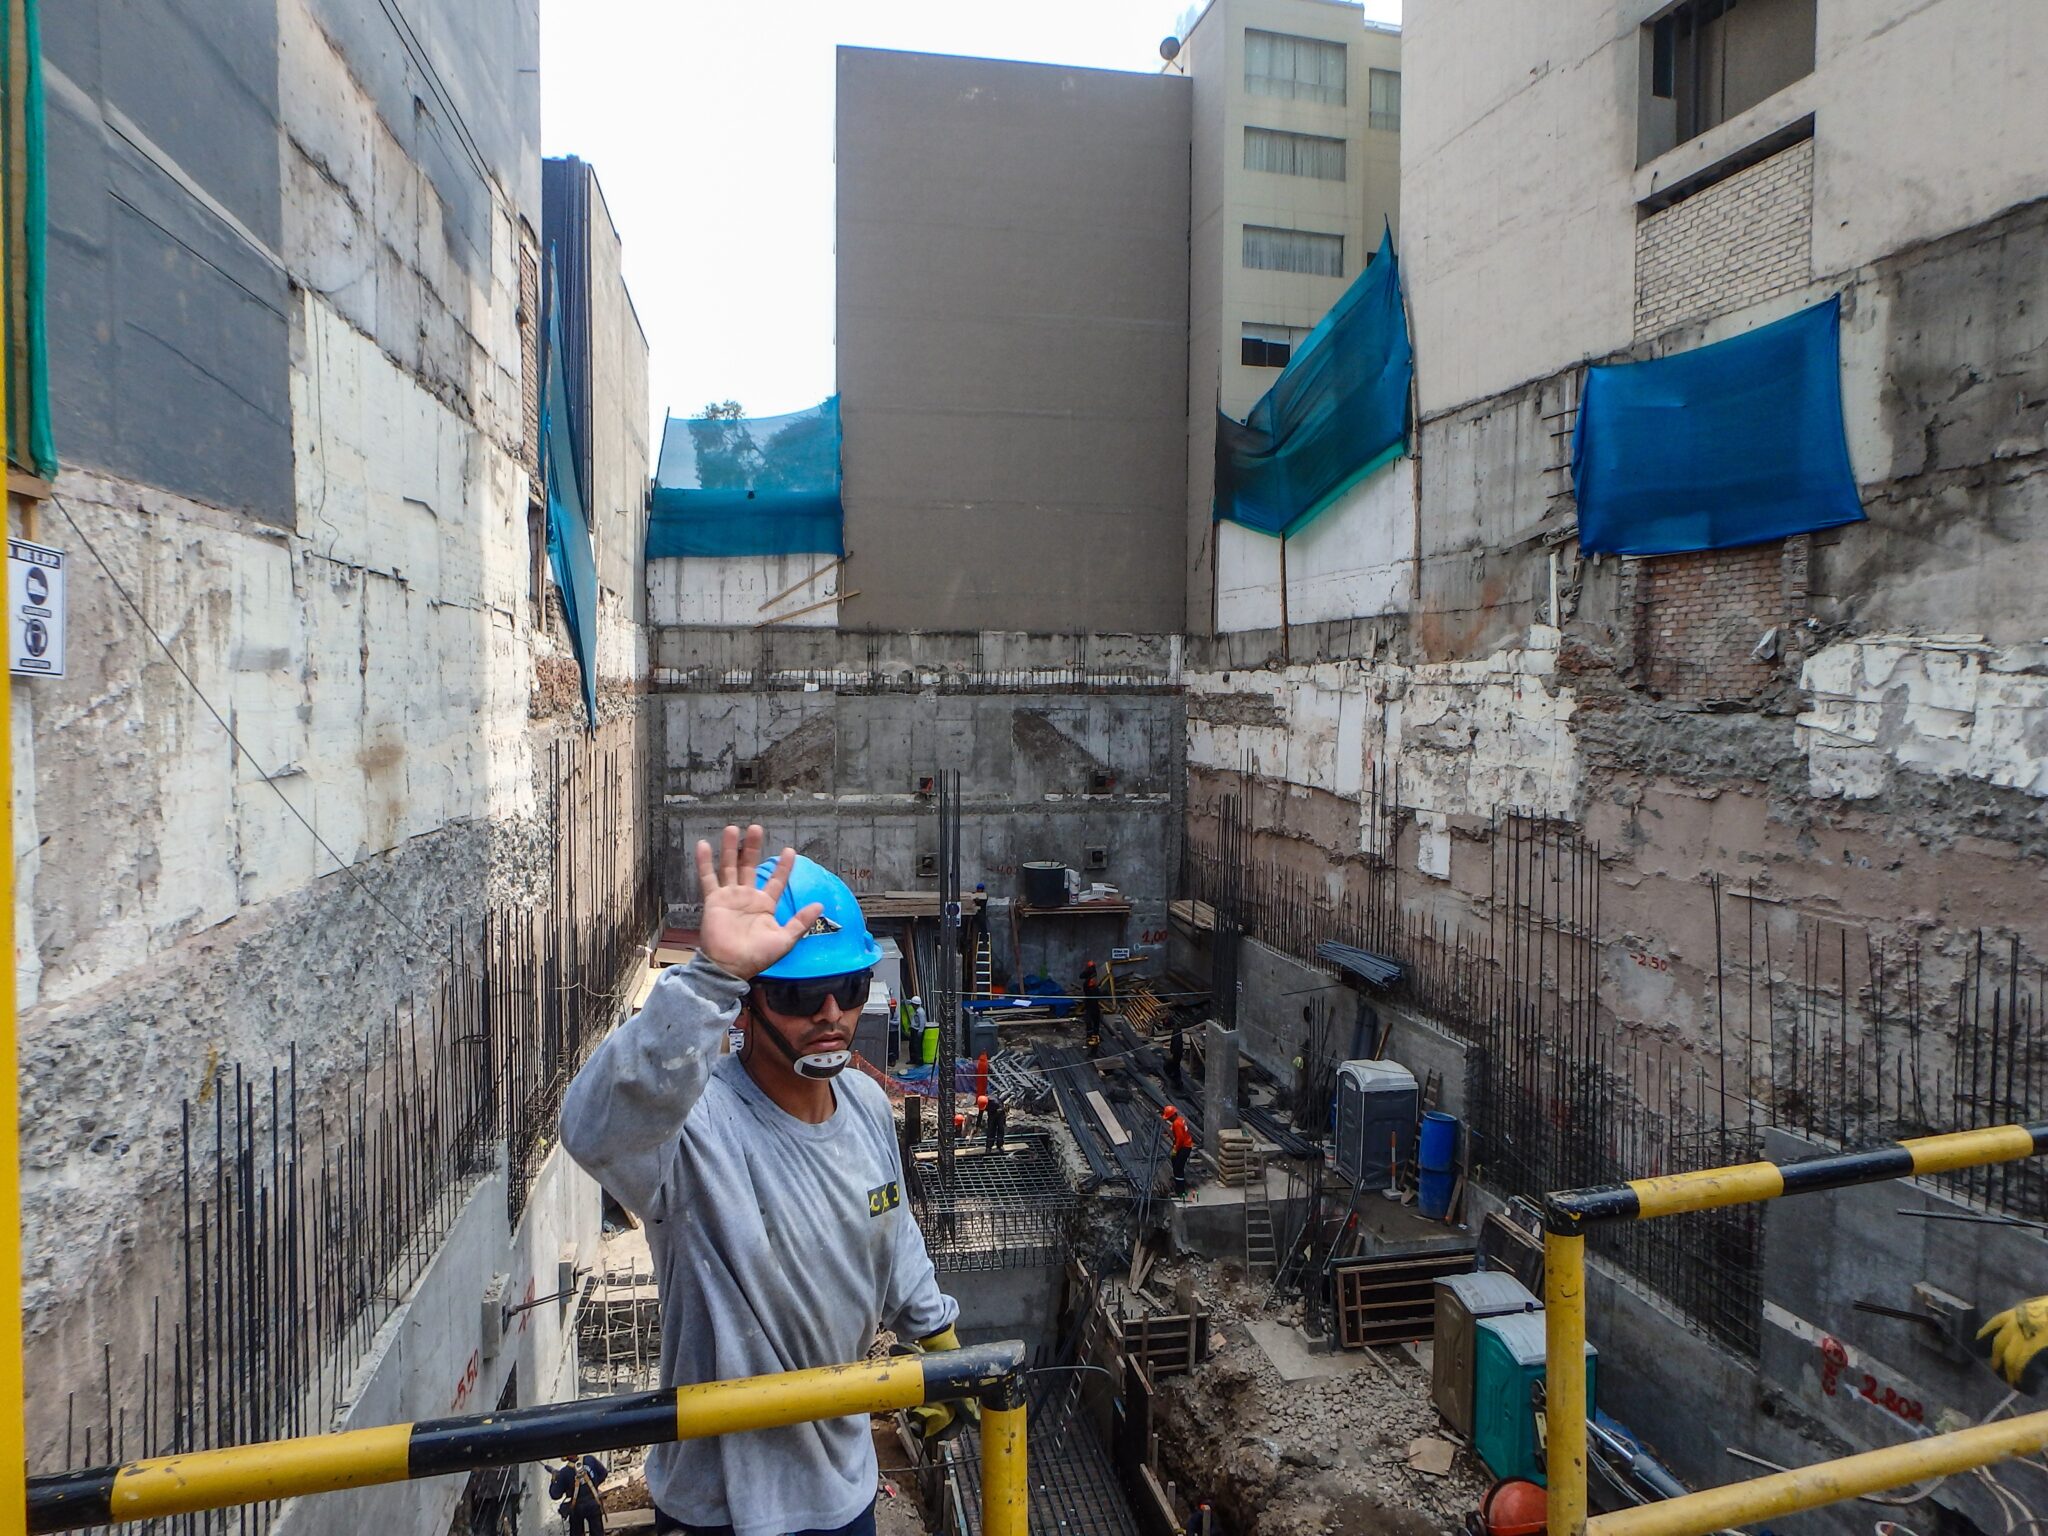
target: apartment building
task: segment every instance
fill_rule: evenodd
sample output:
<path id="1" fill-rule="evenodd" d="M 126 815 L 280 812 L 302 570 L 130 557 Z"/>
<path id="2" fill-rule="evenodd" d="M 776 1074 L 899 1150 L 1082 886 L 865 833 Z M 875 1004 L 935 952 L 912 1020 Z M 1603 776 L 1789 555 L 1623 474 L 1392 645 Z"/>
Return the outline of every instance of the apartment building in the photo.
<path id="1" fill-rule="evenodd" d="M 1365 21 L 1361 7 L 1328 0 L 1217 0 L 1188 14 L 1170 70 L 1185 73 L 1193 87 L 1190 189 L 1188 620 L 1192 631 L 1278 623 L 1280 541 L 1211 517 L 1216 410 L 1240 421 L 1378 248 L 1384 228 L 1399 229 L 1401 40 L 1399 30 Z M 1335 553 L 1357 542 L 1359 514 L 1347 501 L 1297 553 L 1291 586 L 1301 588 L 1291 618 L 1325 618 L 1352 599 L 1360 562 Z"/>

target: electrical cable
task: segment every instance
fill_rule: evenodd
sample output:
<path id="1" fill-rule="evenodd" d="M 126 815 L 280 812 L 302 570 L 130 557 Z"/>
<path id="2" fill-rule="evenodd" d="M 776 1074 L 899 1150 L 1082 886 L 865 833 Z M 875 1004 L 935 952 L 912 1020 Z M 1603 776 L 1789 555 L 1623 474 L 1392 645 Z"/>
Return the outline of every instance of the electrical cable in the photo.
<path id="1" fill-rule="evenodd" d="M 418 943 L 426 947 L 437 942 L 390 906 L 368 883 L 354 865 L 340 855 L 278 785 L 273 775 L 260 763 L 154 626 L 61 498 L 53 494 L 49 497 L 115 590 L 176 671 L 240 753 L 248 760 L 293 818 L 303 826 L 340 871 L 349 876 L 371 902 Z M 413 957 L 408 953 L 402 957 L 409 963 Z"/>

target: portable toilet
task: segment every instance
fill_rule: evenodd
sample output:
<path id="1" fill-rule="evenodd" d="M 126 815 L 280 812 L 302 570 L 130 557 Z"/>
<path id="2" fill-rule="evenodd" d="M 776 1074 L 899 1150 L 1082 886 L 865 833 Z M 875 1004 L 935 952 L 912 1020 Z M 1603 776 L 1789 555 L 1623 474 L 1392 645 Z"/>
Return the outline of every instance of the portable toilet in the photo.
<path id="1" fill-rule="evenodd" d="M 1390 1151 L 1396 1163 L 1413 1158 L 1419 1103 L 1418 1087 L 1413 1073 L 1396 1061 L 1356 1060 L 1343 1063 L 1338 1069 L 1336 1089 L 1336 1162 L 1339 1172 L 1356 1187 L 1375 1190 L 1390 1186 L 1394 1169 L 1389 1164 Z"/>
<path id="2" fill-rule="evenodd" d="M 1543 1311 L 1494 1316 L 1477 1322 L 1472 1441 L 1475 1450 L 1497 1479 L 1522 1478 L 1542 1483 L 1546 1472 L 1535 1420 L 1535 1391 L 1545 1377 L 1545 1324 Z M 1589 1418 L 1594 1410 L 1597 1352 L 1589 1342 L 1586 1346 L 1586 1403 Z"/>
<path id="3" fill-rule="evenodd" d="M 1473 1433 L 1473 1411 L 1478 1322 L 1487 1318 L 1541 1310 L 1542 1304 L 1513 1274 L 1495 1271 L 1459 1274 L 1436 1281 L 1432 1359 L 1432 1401 L 1450 1426 L 1469 1440 Z"/>

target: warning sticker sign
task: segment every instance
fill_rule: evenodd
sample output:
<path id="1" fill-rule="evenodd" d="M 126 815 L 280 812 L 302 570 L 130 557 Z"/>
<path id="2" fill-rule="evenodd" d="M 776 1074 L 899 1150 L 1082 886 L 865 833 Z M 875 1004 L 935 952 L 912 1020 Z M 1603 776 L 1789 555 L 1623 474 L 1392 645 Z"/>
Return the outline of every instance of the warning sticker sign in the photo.
<path id="1" fill-rule="evenodd" d="M 62 551 L 19 540 L 8 539 L 8 606 L 10 670 L 15 675 L 64 675 L 65 599 L 65 556 Z"/>

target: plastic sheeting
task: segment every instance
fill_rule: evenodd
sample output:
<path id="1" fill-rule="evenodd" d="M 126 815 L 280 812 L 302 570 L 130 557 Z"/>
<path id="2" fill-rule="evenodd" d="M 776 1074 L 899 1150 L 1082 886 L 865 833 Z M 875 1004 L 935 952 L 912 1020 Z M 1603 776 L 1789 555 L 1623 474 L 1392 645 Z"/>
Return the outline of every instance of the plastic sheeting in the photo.
<path id="1" fill-rule="evenodd" d="M 1413 355 L 1401 297 L 1397 259 L 1388 230 L 1373 260 L 1298 348 L 1289 364 L 1241 424 L 1219 413 L 1216 455 L 1214 518 L 1284 537 L 1297 533 L 1354 483 L 1406 451 Z"/>
<path id="2" fill-rule="evenodd" d="M 1846 445 L 1839 377 L 1839 295 L 1752 332 L 1662 359 L 1588 369 L 1573 446 L 1572 465 L 1582 547 L 1589 552 L 1650 555 L 1742 546 L 1864 520 Z"/>
<path id="3" fill-rule="evenodd" d="M 754 419 L 670 418 L 666 424 L 655 480 L 647 546 L 647 557 L 706 557 L 808 553 L 843 554 L 843 512 L 840 493 L 840 422 L 837 396 L 811 409 L 786 415 Z"/>
<path id="4" fill-rule="evenodd" d="M 570 427 L 570 407 L 561 334 L 559 291 L 551 263 L 542 419 L 543 469 L 547 495 L 547 540 L 549 557 L 573 651 L 579 668 L 588 724 L 594 731 L 596 724 L 596 666 L 597 582 L 585 504 L 577 473 L 578 460 Z"/>

